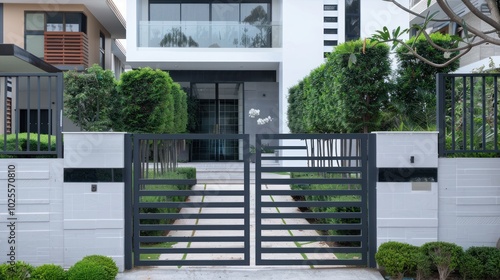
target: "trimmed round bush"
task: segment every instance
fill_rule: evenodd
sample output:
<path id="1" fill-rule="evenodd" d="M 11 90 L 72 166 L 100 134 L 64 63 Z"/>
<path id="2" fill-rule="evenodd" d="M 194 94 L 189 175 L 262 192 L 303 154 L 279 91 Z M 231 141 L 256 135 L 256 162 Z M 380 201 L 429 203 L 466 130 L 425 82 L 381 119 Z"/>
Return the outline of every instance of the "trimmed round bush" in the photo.
<path id="1" fill-rule="evenodd" d="M 96 264 L 95 262 L 88 260 L 80 260 L 71 267 L 70 268 L 67 273 L 68 275 L 68 280 L 96 280 L 111 279 L 108 273 L 104 267 Z"/>
<path id="2" fill-rule="evenodd" d="M 415 256 L 418 252 L 418 247 L 405 243 L 393 241 L 388 242 L 384 243 L 379 247 L 377 252 L 375 258 L 379 266 L 383 267 L 386 273 L 393 279 L 402 279 L 405 274 L 412 273 L 416 270 L 416 265 Z"/>
<path id="3" fill-rule="evenodd" d="M 31 265 L 22 261 L 18 261 L 14 264 L 3 264 L 0 268 L 1 270 L 0 275 L 0 279 L 11 280 L 19 280 L 30 279 L 31 275 L 34 271 L 34 267 Z"/>
<path id="4" fill-rule="evenodd" d="M 483 265 L 478 259 L 471 256 L 472 255 L 465 254 L 462 259 L 459 271 L 463 279 L 467 279 L 476 280 L 483 279 L 482 275 L 484 274 L 482 270 Z"/>
<path id="5" fill-rule="evenodd" d="M 109 276 L 107 279 L 114 280 L 118 272 L 118 268 L 114 260 L 111 258 L 107 256 L 97 255 L 90 255 L 85 257 L 81 260 L 90 261 L 97 265 L 102 266 L 107 272 Z"/>
<path id="6" fill-rule="evenodd" d="M 66 280 L 67 276 L 66 272 L 61 266 L 53 264 L 45 264 L 35 268 L 31 276 L 31 279 L 42 280 Z"/>
<path id="7" fill-rule="evenodd" d="M 432 267 L 437 269 L 439 275 L 439 279 L 443 280 L 448 278 L 449 274 L 459 267 L 463 254 L 463 248 L 460 246 L 453 243 L 438 241 L 434 242 L 429 242 L 424 244 L 421 248 L 423 253 L 428 256 L 432 263 Z"/>
<path id="8" fill-rule="evenodd" d="M 462 276 L 472 279 L 500 279 L 500 250 L 493 247 L 471 247 L 465 251 L 464 257 L 462 260 L 462 264 L 460 268 L 460 272 Z"/>

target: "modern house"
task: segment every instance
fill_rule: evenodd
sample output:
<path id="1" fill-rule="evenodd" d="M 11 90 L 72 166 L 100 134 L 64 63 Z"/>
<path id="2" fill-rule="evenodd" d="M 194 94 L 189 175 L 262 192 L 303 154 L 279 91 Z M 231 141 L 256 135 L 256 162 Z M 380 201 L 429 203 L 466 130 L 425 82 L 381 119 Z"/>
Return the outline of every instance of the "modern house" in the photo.
<path id="1" fill-rule="evenodd" d="M 287 90 L 323 62 L 325 53 L 332 51 L 333 47 L 342 42 L 369 36 L 386 25 L 406 25 L 409 19 L 390 4 L 382 1 L 336 0 L 247 0 L 229 1 L 207 0 L 192 1 L 187 0 L 127 0 L 127 62 L 132 68 L 149 67 L 162 69 L 169 72 L 173 79 L 181 84 L 185 90 L 198 100 L 198 116 L 199 124 L 196 133 L 287 133 Z M 238 143 L 234 142 L 222 149 L 206 147 L 202 143 L 194 145 L 195 160 L 215 159 L 219 160 L 238 159 Z M 260 118 L 270 117 L 272 121 L 262 125 L 248 115 L 251 109 L 260 110 Z"/>
<path id="2" fill-rule="evenodd" d="M 494 61 L 495 65 L 500 65 L 500 47 L 492 44 L 482 44 L 482 45 L 475 47 L 467 54 L 462 57 L 460 61 L 460 69 L 455 72 L 466 73 L 483 66 L 488 67 L 490 63 L 490 58 Z M 477 27 L 481 30 L 488 30 L 492 28 L 485 22 L 479 20 L 461 1 L 450 1 L 449 6 L 469 24 Z M 454 23 L 440 22 L 435 22 L 430 24 L 429 32 L 441 32 L 447 34 L 458 35 L 462 35 L 463 31 L 463 28 Z M 435 11 L 439 11 L 440 9 L 436 1 L 432 1 L 430 6 L 427 8 L 427 1 L 417 0 L 411 0 L 410 7 L 412 11 L 425 16 L 430 10 L 430 15 Z M 485 0 L 477 0 L 475 1 L 471 1 L 478 10 L 488 15 L 489 11 L 487 4 Z M 423 21 L 421 18 L 411 15 L 410 18 L 410 25 L 419 24 Z M 435 15 L 435 18 L 441 18 L 445 17 L 441 11 Z"/>
<path id="3" fill-rule="evenodd" d="M 94 64 L 100 64 L 103 68 L 113 70 L 117 76 L 124 71 L 125 55 L 124 48 L 117 39 L 124 39 L 126 34 L 125 20 L 115 5 L 113 1 L 92 0 L 66 1 L 0 0 L 0 73 L 52 73 L 67 70 L 82 70 Z M 0 96 L 1 104 L 7 104 L 0 107 L 0 134 L 31 132 L 46 134 L 54 133 L 57 119 L 59 113 L 48 100 L 55 100 L 50 91 L 49 83 L 43 79 L 39 81 L 41 85 L 36 85 L 35 79 L 31 79 L 31 84 L 25 80 L 20 82 L 18 78 L 5 76 L 0 78 Z M 75 129 L 69 121 L 68 130 Z M 19 124 L 15 123 L 15 119 L 19 119 Z M 14 118 L 14 114 L 18 114 L 18 118 Z M 32 94 L 27 91 L 37 91 Z M 43 101 L 37 103 L 37 98 Z"/>

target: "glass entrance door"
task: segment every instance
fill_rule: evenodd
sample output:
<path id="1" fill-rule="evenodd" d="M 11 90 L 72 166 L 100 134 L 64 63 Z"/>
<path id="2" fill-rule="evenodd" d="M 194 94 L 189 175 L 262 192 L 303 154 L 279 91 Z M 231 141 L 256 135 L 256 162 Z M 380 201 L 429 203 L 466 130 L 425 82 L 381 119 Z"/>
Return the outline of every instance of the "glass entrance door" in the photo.
<path id="1" fill-rule="evenodd" d="M 242 83 L 197 83 L 192 85 L 191 89 L 198 99 L 198 108 L 197 115 L 198 123 L 196 133 L 217 134 L 236 134 L 240 133 L 240 108 L 242 96 Z M 239 160 L 240 145 L 238 140 L 213 139 L 215 140 L 198 140 L 193 142 L 192 151 L 192 161 L 232 161 Z"/>

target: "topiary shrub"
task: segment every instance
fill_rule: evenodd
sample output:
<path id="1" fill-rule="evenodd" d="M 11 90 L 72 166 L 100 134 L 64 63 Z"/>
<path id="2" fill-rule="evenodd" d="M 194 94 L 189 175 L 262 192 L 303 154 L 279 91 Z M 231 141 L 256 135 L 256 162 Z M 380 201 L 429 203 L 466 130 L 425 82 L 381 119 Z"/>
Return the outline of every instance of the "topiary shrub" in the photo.
<path id="1" fill-rule="evenodd" d="M 89 260 L 84 260 L 82 259 L 69 268 L 68 273 L 67 271 L 68 276 L 68 280 L 95 280 L 112 279 L 109 274 L 105 267 L 97 264 L 93 261 Z"/>
<path id="2" fill-rule="evenodd" d="M 425 244 L 421 247 L 424 254 L 428 256 L 432 263 L 432 266 L 436 268 L 439 274 L 439 280 L 446 280 L 450 273 L 457 269 L 460 264 L 463 254 L 463 250 L 460 246 L 453 243 L 444 242 L 440 241 L 434 242 L 429 242 Z"/>
<path id="3" fill-rule="evenodd" d="M 422 280 L 429 279 L 429 278 L 431 274 L 431 262 L 427 255 L 426 256 L 419 247 L 416 247 L 416 249 L 413 253 L 412 259 L 414 260 L 415 264 L 415 276 L 416 280 Z"/>
<path id="4" fill-rule="evenodd" d="M 12 264 L 3 264 L 0 268 L 1 270 L 0 275 L 0 279 L 11 280 L 19 280 L 30 279 L 31 275 L 35 268 L 31 265 L 22 261 L 17 261 L 16 263 Z"/>
<path id="5" fill-rule="evenodd" d="M 67 276 L 66 272 L 61 266 L 53 264 L 45 264 L 35 268 L 32 274 L 30 279 L 43 280 L 66 280 Z"/>
<path id="6" fill-rule="evenodd" d="M 465 251 L 465 252 L 460 269 L 460 273 L 464 278 L 471 279 L 500 279 L 500 250 L 493 247 L 471 247 Z"/>
<path id="7" fill-rule="evenodd" d="M 111 257 L 99 255 L 90 255 L 85 257 L 81 260 L 90 261 L 98 265 L 104 267 L 107 272 L 108 272 L 109 276 L 110 277 L 106 278 L 111 280 L 115 278 L 118 272 L 118 268 L 115 262 Z"/>
<path id="8" fill-rule="evenodd" d="M 461 264 L 459 268 L 459 272 L 463 279 L 471 279 L 476 280 L 483 279 L 482 275 L 483 275 L 482 269 L 483 265 L 478 259 L 471 256 L 472 255 L 464 254 L 463 258 L 462 256 Z"/>
<path id="9" fill-rule="evenodd" d="M 384 243 L 379 247 L 377 252 L 375 258 L 379 266 L 383 267 L 386 273 L 393 279 L 402 279 L 406 273 L 415 271 L 416 264 L 414 258 L 413 258 L 418 250 L 418 247 L 405 243 L 393 241 L 388 242 Z"/>

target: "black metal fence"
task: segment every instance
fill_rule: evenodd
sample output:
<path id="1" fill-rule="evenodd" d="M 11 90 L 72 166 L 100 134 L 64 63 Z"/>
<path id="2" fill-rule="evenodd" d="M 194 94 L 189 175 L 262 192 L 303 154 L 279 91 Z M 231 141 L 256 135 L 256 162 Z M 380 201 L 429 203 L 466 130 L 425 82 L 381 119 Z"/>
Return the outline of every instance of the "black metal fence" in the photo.
<path id="1" fill-rule="evenodd" d="M 468 155 L 481 156 L 498 156 L 500 152 L 499 147 L 500 146 L 498 134 L 499 130 L 499 116 L 498 107 L 499 95 L 498 91 L 500 74 L 437 74 L 438 114 L 437 122 L 439 133 L 439 154 L 441 157 L 448 156 L 464 156 Z"/>
<path id="2" fill-rule="evenodd" d="M 0 157 L 20 157 L 43 156 L 53 156 L 62 157 L 62 117 L 63 95 L 63 73 L 0 73 Z"/>

